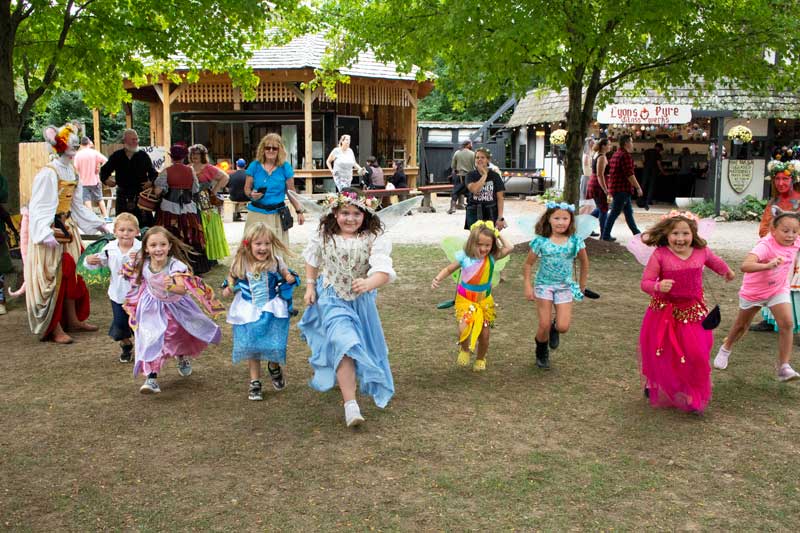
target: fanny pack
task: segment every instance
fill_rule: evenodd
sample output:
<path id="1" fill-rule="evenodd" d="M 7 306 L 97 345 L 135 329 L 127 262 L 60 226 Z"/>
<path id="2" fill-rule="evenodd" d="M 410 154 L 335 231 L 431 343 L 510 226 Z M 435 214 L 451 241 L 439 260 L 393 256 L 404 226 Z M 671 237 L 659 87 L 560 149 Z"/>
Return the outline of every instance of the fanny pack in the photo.
<path id="1" fill-rule="evenodd" d="M 279 217 L 283 231 L 286 231 L 292 227 L 293 227 L 293 219 L 289 208 L 284 203 L 268 204 L 263 204 L 255 200 L 250 201 L 254 206 L 267 211 L 276 211 L 276 213 Z"/>

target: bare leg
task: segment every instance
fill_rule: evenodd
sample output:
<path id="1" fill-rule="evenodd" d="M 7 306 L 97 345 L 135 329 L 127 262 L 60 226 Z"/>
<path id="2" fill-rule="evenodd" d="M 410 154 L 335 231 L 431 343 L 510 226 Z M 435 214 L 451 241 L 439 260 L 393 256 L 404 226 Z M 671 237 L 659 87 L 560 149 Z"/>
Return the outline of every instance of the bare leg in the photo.
<path id="1" fill-rule="evenodd" d="M 261 367 L 260 360 L 256 359 L 248 359 L 248 364 L 250 376 L 250 381 L 258 380 L 260 379 L 261 371 Z"/>
<path id="2" fill-rule="evenodd" d="M 77 317 L 74 299 L 64 298 L 64 312 L 66 313 L 67 323 L 67 328 L 73 330 L 90 331 L 97 331 L 98 327 L 87 322 L 80 322 Z"/>
<path id="3" fill-rule="evenodd" d="M 779 366 L 789 362 L 792 350 L 793 325 L 793 319 L 791 315 L 791 311 L 792 307 L 791 303 L 784 303 L 770 307 L 771 310 L 778 326 L 779 342 Z"/>
<path id="4" fill-rule="evenodd" d="M 535 338 L 540 342 L 547 342 L 549 338 L 549 334 L 551 326 L 552 316 L 552 301 L 541 298 L 536 299 L 538 318 L 538 323 L 537 332 Z"/>
<path id="5" fill-rule="evenodd" d="M 572 302 L 555 305 L 556 323 L 556 328 L 559 333 L 566 333 L 568 330 L 571 323 L 572 307 Z"/>
<path id="6" fill-rule="evenodd" d="M 458 329 L 459 337 L 460 338 L 464 331 L 468 327 L 466 320 L 462 320 L 458 325 Z M 464 341 L 460 342 L 460 346 L 463 351 L 471 351 L 469 346 L 470 340 L 468 336 Z"/>
<path id="7" fill-rule="evenodd" d="M 485 357 L 488 351 L 490 335 L 490 328 L 485 324 L 479 336 L 477 346 L 477 352 L 476 359 L 481 360 L 485 359 Z"/>
<path id="8" fill-rule="evenodd" d="M 754 307 L 747 309 L 740 309 L 735 321 L 723 343 L 723 348 L 726 350 L 731 350 L 732 346 L 746 333 L 754 316 L 758 313 L 761 307 Z"/>
<path id="9" fill-rule="evenodd" d="M 101 199 L 98 203 L 99 208 L 103 218 L 108 218 L 108 212 L 104 201 Z"/>
<path id="10" fill-rule="evenodd" d="M 337 380 L 344 402 L 355 400 L 356 386 L 355 364 L 353 359 L 345 355 L 342 359 L 336 371 Z"/>

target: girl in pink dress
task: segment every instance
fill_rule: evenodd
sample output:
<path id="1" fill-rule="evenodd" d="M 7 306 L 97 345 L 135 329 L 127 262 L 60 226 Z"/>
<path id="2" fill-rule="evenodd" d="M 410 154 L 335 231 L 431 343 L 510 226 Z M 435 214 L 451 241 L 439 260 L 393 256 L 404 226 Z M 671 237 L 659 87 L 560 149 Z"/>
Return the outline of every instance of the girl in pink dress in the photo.
<path id="1" fill-rule="evenodd" d="M 710 399 L 712 385 L 709 357 L 713 342 L 712 332 L 703 328 L 701 323 L 708 313 L 703 296 L 703 270 L 706 266 L 730 282 L 735 276 L 727 264 L 710 250 L 697 232 L 697 218 L 693 213 L 672 211 L 644 235 L 642 241 L 649 246 L 657 246 L 646 266 L 641 283 L 642 290 L 652 296 L 643 320 L 639 340 L 642 379 L 645 393 L 653 407 L 671 406 L 689 412 L 702 413 Z"/>

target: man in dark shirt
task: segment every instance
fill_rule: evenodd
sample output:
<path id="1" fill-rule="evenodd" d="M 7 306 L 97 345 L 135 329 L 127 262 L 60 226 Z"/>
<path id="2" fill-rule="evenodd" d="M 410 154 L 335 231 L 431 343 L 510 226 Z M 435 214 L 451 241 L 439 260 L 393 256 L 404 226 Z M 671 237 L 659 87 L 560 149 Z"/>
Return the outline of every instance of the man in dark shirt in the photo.
<path id="1" fill-rule="evenodd" d="M 144 151 L 139 151 L 137 131 L 128 128 L 123 134 L 123 148 L 114 152 L 100 169 L 100 178 L 104 185 L 111 187 L 116 184 L 116 214 L 128 212 L 136 216 L 141 227 L 151 227 L 154 223 L 153 213 L 140 210 L 137 205 L 139 192 L 152 185 L 157 175 L 150 158 Z M 115 177 L 111 178 L 112 172 Z"/>
<path id="2" fill-rule="evenodd" d="M 244 189 L 247 175 L 245 169 L 246 165 L 246 161 L 240 158 L 236 162 L 236 166 L 237 170 L 230 175 L 227 187 L 228 187 L 230 200 L 235 203 L 234 206 L 233 221 L 241 221 L 241 209 L 250 199 L 245 194 Z"/>
<path id="3" fill-rule="evenodd" d="M 638 206 L 649 210 L 649 206 L 653 203 L 652 199 L 654 194 L 658 177 L 665 175 L 662 165 L 662 159 L 663 145 L 660 143 L 656 143 L 653 148 L 648 149 L 643 152 L 644 158 L 644 163 L 642 179 L 642 187 L 644 194 L 640 196 L 637 202 Z"/>
<path id="4" fill-rule="evenodd" d="M 610 235 L 615 222 L 621 212 L 623 213 L 629 228 L 634 235 L 640 233 L 633 216 L 631 200 L 631 191 L 635 188 L 640 197 L 642 192 L 634 173 L 634 163 L 630 153 L 633 147 L 631 135 L 621 135 L 619 142 L 619 148 L 610 159 L 606 179 L 608 193 L 612 198 L 612 204 L 601 236 L 602 240 L 610 241 L 617 240 Z"/>

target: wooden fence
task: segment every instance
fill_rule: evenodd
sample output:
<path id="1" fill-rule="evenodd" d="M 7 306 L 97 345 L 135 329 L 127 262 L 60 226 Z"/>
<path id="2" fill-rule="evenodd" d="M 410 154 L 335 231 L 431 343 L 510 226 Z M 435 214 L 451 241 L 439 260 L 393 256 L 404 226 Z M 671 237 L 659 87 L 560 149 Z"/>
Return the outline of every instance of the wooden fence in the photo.
<path id="1" fill-rule="evenodd" d="M 39 170 L 49 162 L 52 151 L 48 142 L 32 142 L 30 143 L 19 143 L 19 153 L 20 175 L 19 185 L 20 195 L 20 205 L 23 206 L 29 202 L 33 180 Z M 101 152 L 107 156 L 123 146 L 122 144 L 107 144 L 101 146 Z"/>

